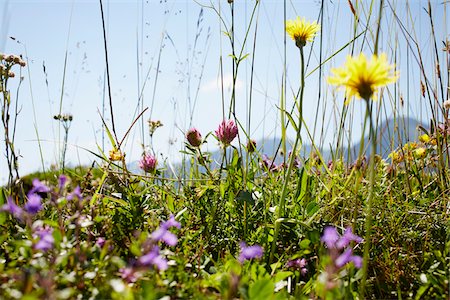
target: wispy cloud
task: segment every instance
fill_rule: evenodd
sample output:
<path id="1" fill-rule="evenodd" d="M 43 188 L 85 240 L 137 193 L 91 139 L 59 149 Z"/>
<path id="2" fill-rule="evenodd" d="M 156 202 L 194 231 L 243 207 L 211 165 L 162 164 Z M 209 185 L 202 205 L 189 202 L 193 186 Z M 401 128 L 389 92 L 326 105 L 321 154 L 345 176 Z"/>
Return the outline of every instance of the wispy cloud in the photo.
<path id="1" fill-rule="evenodd" d="M 217 78 L 215 78 L 208 81 L 203 85 L 202 84 L 201 91 L 204 92 L 220 92 L 222 87 L 222 80 L 220 76 Z M 231 91 L 233 84 L 233 75 L 230 73 L 228 73 L 223 76 L 223 87 L 225 91 Z M 243 86 L 243 82 L 241 80 L 237 79 L 235 85 L 236 90 L 240 90 Z"/>

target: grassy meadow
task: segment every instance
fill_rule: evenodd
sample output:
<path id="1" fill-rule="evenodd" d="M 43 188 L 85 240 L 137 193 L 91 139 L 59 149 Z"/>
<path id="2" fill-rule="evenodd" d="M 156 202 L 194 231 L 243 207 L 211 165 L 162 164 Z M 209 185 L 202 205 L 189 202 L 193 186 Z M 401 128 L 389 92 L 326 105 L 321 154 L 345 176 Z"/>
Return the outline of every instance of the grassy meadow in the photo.
<path id="1" fill-rule="evenodd" d="M 162 157 L 153 147 L 165 125 L 164 116 L 153 113 L 154 93 L 149 104 L 138 97 L 137 113 L 124 129 L 116 124 L 123 122 L 122 110 L 115 110 L 114 84 L 109 80 L 115 63 L 109 60 L 104 5 L 101 0 L 98 18 L 103 36 L 101 43 L 105 73 L 102 83 L 105 93 L 102 112 L 98 114 L 102 138 L 93 149 L 82 149 L 91 155 L 92 162 L 78 166 L 67 159 L 76 114 L 60 112 L 51 117 L 58 130 L 58 143 L 52 167 L 44 166 L 46 152 L 38 151 L 32 159 L 43 166 L 39 172 L 25 175 L 21 172 L 20 129 L 26 120 L 20 119 L 22 107 L 20 91 L 30 75 L 27 53 L 0 53 L 0 100 L 2 112 L 2 157 L 8 168 L 1 171 L 8 180 L 0 189 L 0 299 L 380 299 L 450 299 L 450 118 L 450 45 L 446 15 L 449 2 L 419 1 L 421 20 L 413 18 L 407 1 L 314 1 L 315 18 L 302 16 L 302 1 L 278 1 L 285 18 L 272 33 L 285 42 L 277 46 L 282 60 L 277 86 L 278 97 L 271 110 L 277 116 L 273 151 L 267 149 L 253 136 L 252 109 L 258 105 L 256 87 L 264 62 L 258 59 L 262 0 L 248 2 L 244 13 L 238 0 L 194 1 L 188 4 L 201 12 L 191 26 L 197 29 L 194 46 L 208 39 L 210 33 L 199 29 L 204 14 L 214 16 L 220 29 L 220 56 L 211 58 L 221 70 L 231 70 L 230 90 L 225 92 L 223 71 L 218 74 L 222 98 L 219 105 L 209 107 L 223 116 L 208 132 L 196 126 L 196 97 L 202 93 L 202 73 L 192 78 L 189 121 L 182 132 L 179 163 L 171 162 L 169 155 Z M 324 15 L 336 7 L 337 3 L 348 13 L 351 32 L 347 32 L 335 48 L 326 41 L 328 35 L 341 34 Z M 130 141 L 141 144 L 139 159 L 135 162 L 128 154 Z M 410 115 L 418 116 L 420 125 L 406 135 Z M 207 64 L 200 56 L 193 60 L 201 72 Z M 241 76 L 245 78 L 245 93 L 237 86 Z M 35 125 L 36 141 L 40 149 L 39 127 Z M 158 90 L 157 77 L 147 84 Z M 272 118 L 263 119 L 263 123 L 271 126 Z M 344 21 L 332 19 L 334 26 Z M 159 61 L 149 70 L 159 69 Z M 67 69 L 64 63 L 63 87 Z M 388 119 L 392 126 L 382 127 Z M 139 92 L 145 83 L 138 82 Z"/>

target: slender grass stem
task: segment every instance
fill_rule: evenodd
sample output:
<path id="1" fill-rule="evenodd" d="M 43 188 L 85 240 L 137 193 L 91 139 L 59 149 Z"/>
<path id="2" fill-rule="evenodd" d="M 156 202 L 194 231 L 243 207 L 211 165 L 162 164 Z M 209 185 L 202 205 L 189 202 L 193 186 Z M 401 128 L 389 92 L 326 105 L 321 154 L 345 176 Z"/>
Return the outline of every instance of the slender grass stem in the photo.
<path id="1" fill-rule="evenodd" d="M 374 127 L 372 115 L 372 109 L 371 104 L 369 99 L 365 99 L 366 103 L 367 114 L 366 115 L 369 119 L 369 123 L 370 127 L 369 132 L 371 143 L 370 163 L 369 168 L 370 173 L 369 184 L 369 193 L 366 204 L 365 237 L 365 242 L 363 256 L 363 261 L 362 276 L 360 290 L 360 295 L 361 299 L 364 299 L 365 290 L 367 278 L 368 268 L 370 256 L 369 252 L 371 245 L 370 241 L 371 241 L 372 212 L 372 201 L 374 193 L 375 177 L 375 166 L 376 144 L 375 128 Z"/>
<path id="2" fill-rule="evenodd" d="M 288 187 L 288 184 L 293 167 L 299 142 L 301 143 L 301 130 L 303 118 L 303 100 L 305 80 L 304 59 L 303 47 L 299 47 L 300 51 L 300 59 L 301 79 L 300 77 L 301 84 L 299 97 L 298 102 L 298 112 L 299 116 L 298 123 L 298 128 L 295 141 L 292 150 L 290 157 L 289 156 L 288 168 L 285 174 L 280 199 L 279 206 L 277 211 L 276 220 L 280 219 L 280 217 L 284 217 L 285 213 L 285 206 Z M 276 222 L 273 241 L 269 258 L 269 263 L 272 262 L 275 249 L 279 232 L 280 222 Z"/>

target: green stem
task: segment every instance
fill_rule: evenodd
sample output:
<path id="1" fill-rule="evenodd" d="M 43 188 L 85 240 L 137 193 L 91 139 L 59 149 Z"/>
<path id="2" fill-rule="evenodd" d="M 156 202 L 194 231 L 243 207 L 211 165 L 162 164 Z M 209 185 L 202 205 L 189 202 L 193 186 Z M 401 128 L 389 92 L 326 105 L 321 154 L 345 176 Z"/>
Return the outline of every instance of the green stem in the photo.
<path id="1" fill-rule="evenodd" d="M 370 155 L 370 168 L 369 166 L 370 174 L 369 189 L 369 193 L 366 204 L 365 237 L 365 241 L 363 257 L 362 280 L 361 278 L 360 295 L 361 299 L 364 299 L 365 290 L 370 256 L 369 252 L 371 245 L 370 241 L 371 241 L 372 214 L 372 201 L 374 193 L 375 175 L 375 166 L 376 144 L 376 139 L 373 121 L 371 104 L 369 99 L 365 99 L 366 103 L 367 111 L 367 116 L 369 117 L 370 125 L 371 154 Z"/>
<path id="2" fill-rule="evenodd" d="M 303 97 L 304 93 L 305 79 L 304 60 L 303 47 L 299 47 L 300 51 L 300 57 L 301 63 L 300 67 L 301 71 L 301 85 L 298 105 L 298 109 L 299 117 L 297 134 L 293 148 L 290 157 L 289 156 L 288 168 L 285 174 L 282 189 L 279 205 L 276 215 L 276 220 L 279 220 L 280 218 L 285 216 L 285 206 L 289 179 L 292 172 L 293 167 L 299 142 L 301 142 L 301 130 L 303 118 Z M 275 224 L 274 236 L 273 238 L 269 260 L 269 264 L 272 263 L 275 250 L 277 242 L 279 231 L 280 223 L 276 221 Z"/>

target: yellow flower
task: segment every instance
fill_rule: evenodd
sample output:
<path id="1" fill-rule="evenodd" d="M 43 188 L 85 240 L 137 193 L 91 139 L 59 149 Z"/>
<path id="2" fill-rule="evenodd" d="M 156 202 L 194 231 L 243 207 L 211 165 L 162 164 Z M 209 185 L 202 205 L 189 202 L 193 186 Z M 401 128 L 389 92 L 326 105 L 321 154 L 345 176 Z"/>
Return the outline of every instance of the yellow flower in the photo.
<path id="1" fill-rule="evenodd" d="M 121 151 L 117 149 L 114 149 L 109 151 L 109 157 L 111 161 L 122 161 L 125 155 L 124 153 L 123 155 Z"/>
<path id="2" fill-rule="evenodd" d="M 421 141 L 423 143 L 429 143 L 431 139 L 428 134 L 424 134 L 420 136 L 419 137 L 419 141 Z"/>
<path id="3" fill-rule="evenodd" d="M 306 45 L 306 42 L 312 42 L 316 34 L 320 29 L 320 25 L 317 24 L 317 22 L 307 22 L 305 18 L 298 17 L 294 20 L 286 20 L 286 31 L 292 39 L 296 42 L 296 46 L 300 48 Z"/>
<path id="4" fill-rule="evenodd" d="M 333 85 L 341 86 L 346 89 L 348 99 L 347 104 L 353 96 L 367 100 L 376 98 L 376 92 L 378 88 L 383 87 L 390 83 L 394 83 L 398 78 L 398 72 L 394 70 L 395 66 L 388 64 L 386 54 L 382 54 L 379 56 L 373 55 L 370 62 L 362 52 L 359 56 L 355 57 L 348 56 L 344 66 L 340 68 L 336 68 L 331 70 L 334 76 L 328 78 L 328 82 Z"/>
<path id="5" fill-rule="evenodd" d="M 415 149 L 414 153 L 415 157 L 420 158 L 424 158 L 426 155 L 426 148 L 420 147 L 422 148 L 419 148 Z"/>

